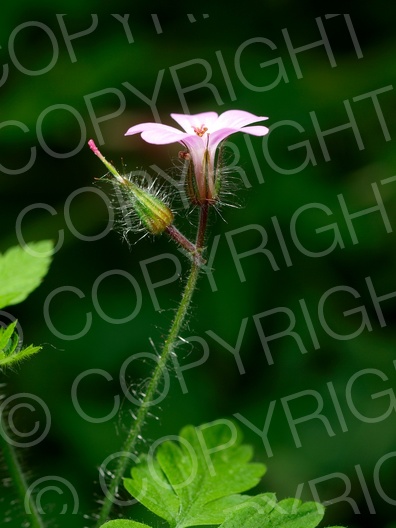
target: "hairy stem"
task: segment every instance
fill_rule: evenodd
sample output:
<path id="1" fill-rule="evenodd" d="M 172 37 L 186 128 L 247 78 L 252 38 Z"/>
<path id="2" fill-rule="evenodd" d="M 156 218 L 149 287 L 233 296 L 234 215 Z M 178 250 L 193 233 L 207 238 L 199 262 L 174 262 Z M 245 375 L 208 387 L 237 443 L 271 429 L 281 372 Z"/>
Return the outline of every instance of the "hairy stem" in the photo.
<path id="1" fill-rule="evenodd" d="M 7 467 L 13 483 L 18 493 L 23 506 L 25 507 L 26 515 L 29 516 L 29 528 L 44 528 L 44 523 L 38 511 L 32 496 L 29 492 L 29 487 L 22 469 L 15 449 L 13 445 L 7 441 L 9 434 L 8 428 L 4 420 L 3 414 L 0 414 L 0 446 L 5 463 Z"/>
<path id="2" fill-rule="evenodd" d="M 206 202 L 201 206 L 200 213 L 199 224 L 197 233 L 196 242 L 196 247 L 198 251 L 202 251 L 204 246 L 205 236 L 208 218 L 209 206 L 208 202 Z"/>
<path id="3" fill-rule="evenodd" d="M 114 499 L 117 493 L 120 484 L 129 463 L 128 454 L 133 452 L 139 438 L 153 399 L 155 395 L 168 360 L 175 348 L 178 337 L 190 305 L 200 271 L 200 264 L 195 258 L 191 265 L 190 272 L 182 295 L 181 300 L 157 364 L 153 372 L 147 387 L 146 392 L 121 451 L 126 455 L 117 459 L 118 463 L 114 472 L 114 476 L 104 498 L 102 507 L 99 513 L 96 525 L 98 528 L 107 520 L 112 508 Z M 202 251 L 204 242 L 208 213 L 208 208 L 206 204 L 201 207 L 196 246 L 198 251 Z"/>
<path id="4" fill-rule="evenodd" d="M 195 261 L 198 266 L 205 264 L 205 262 L 201 255 L 201 249 L 200 249 L 186 238 L 175 226 L 171 225 L 166 228 L 167 234 L 178 244 L 182 247 L 191 258 Z"/>

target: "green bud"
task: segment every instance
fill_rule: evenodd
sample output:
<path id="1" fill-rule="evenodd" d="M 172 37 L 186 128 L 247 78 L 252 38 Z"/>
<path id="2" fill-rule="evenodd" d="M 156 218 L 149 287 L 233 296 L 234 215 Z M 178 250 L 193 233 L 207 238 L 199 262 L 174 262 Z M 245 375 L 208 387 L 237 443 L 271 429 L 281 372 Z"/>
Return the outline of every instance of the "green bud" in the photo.
<path id="1" fill-rule="evenodd" d="M 168 206 L 161 200 L 150 192 L 139 187 L 134 183 L 124 178 L 125 183 L 135 211 L 145 228 L 152 234 L 156 235 L 160 234 L 173 223 L 174 215 Z"/>
<path id="2" fill-rule="evenodd" d="M 148 232 L 155 235 L 161 234 L 173 223 L 174 215 L 168 206 L 157 196 L 150 191 L 142 188 L 135 183 L 120 175 L 112 164 L 107 161 L 97 148 L 93 140 L 89 140 L 88 145 L 94 153 L 104 164 L 115 178 L 116 185 L 125 193 L 132 204 L 133 208 L 141 222 Z"/>

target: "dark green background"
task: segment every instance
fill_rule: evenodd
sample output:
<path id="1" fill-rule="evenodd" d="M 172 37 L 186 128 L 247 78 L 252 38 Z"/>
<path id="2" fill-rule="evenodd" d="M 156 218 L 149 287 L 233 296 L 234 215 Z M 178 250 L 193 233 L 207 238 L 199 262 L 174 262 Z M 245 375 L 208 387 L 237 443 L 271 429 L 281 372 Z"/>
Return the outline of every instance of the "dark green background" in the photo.
<path id="1" fill-rule="evenodd" d="M 184 373 L 188 393 L 184 394 L 174 373 L 171 377 L 171 390 L 147 424 L 140 449 L 147 450 L 152 440 L 175 433 L 186 423 L 198 424 L 239 413 L 262 430 L 271 401 L 276 401 L 268 436 L 274 455 L 268 458 L 259 435 L 242 425 L 246 439 L 255 446 L 256 458 L 269 466 L 259 491 L 275 491 L 279 499 L 294 495 L 300 483 L 305 483 L 301 497 L 312 500 L 308 482 L 336 472 L 338 476 L 317 486 L 323 501 L 344 494 L 345 478 L 352 483 L 350 498 L 357 502 L 358 514 L 345 499 L 328 508 L 324 525 L 341 524 L 353 528 L 369 526 L 391 528 L 396 507 L 382 498 L 372 477 L 377 461 L 396 449 L 395 410 L 375 424 L 357 419 L 346 402 L 346 386 L 353 375 L 364 369 L 378 369 L 387 379 L 367 375 L 354 383 L 354 405 L 365 417 L 380 417 L 390 407 L 389 396 L 372 400 L 371 395 L 395 387 L 395 299 L 383 301 L 386 325 L 381 328 L 364 279 L 370 276 L 379 294 L 395 291 L 395 233 L 387 232 L 378 212 L 354 220 L 358 244 L 352 242 L 337 196 L 342 194 L 350 211 L 359 211 L 375 205 L 371 183 L 378 183 L 392 227 L 396 226 L 394 183 L 384 186 L 379 182 L 395 175 L 395 91 L 390 88 L 377 96 L 390 136 L 385 139 L 372 99 L 352 99 L 392 85 L 395 72 L 394 14 L 386 2 L 363 5 L 350 16 L 364 57 L 358 59 L 343 16 L 327 19 L 308 2 L 281 1 L 251 6 L 244 1 L 237 9 L 225 4 L 138 8 L 131 3 L 113 2 L 111 12 L 128 12 L 134 42 L 129 44 L 121 24 L 109 14 L 99 13 L 95 1 L 63 5 L 10 3 L 0 17 L 0 64 L 9 64 L 9 77 L 1 88 L 1 122 L 14 119 L 27 125 L 28 133 L 11 127 L 0 129 L 0 164 L 14 170 L 27 163 L 31 146 L 37 148 L 37 158 L 31 170 L 18 175 L 1 174 L 1 252 L 17 242 L 15 226 L 20 211 L 34 203 L 46 203 L 56 210 L 55 216 L 40 208 L 28 214 L 22 224 L 25 240 L 56 239 L 62 228 L 66 238 L 43 285 L 22 304 L 8 309 L 22 324 L 26 343 L 44 344 L 44 351 L 17 371 L 4 373 L 4 394 L 33 393 L 45 401 L 53 418 L 50 432 L 43 442 L 23 455 L 32 481 L 52 474 L 67 479 L 78 492 L 81 514 L 93 514 L 100 495 L 97 468 L 108 455 L 119 450 L 129 418 L 129 401 L 124 401 L 118 378 L 121 364 L 135 352 L 152 352 L 151 337 L 158 348 L 168 328 L 180 294 L 182 279 L 157 290 L 161 312 L 154 311 L 139 262 L 166 252 L 181 256 L 164 237 L 157 240 L 130 235 L 130 247 L 114 232 L 92 243 L 75 238 L 65 222 L 64 205 L 70 193 L 89 186 L 105 171 L 84 143 L 96 135 L 83 97 L 113 87 L 125 95 L 126 111 L 101 125 L 106 158 L 129 171 L 156 165 L 166 171 L 174 165 L 178 146 L 153 147 L 137 137 L 124 138 L 128 126 L 155 119 L 147 103 L 121 85 L 126 81 L 151 98 L 159 71 L 164 70 L 156 107 L 163 122 L 171 125 L 170 112 L 184 112 L 170 72 L 172 67 L 193 61 L 177 71 L 183 87 L 201 82 L 206 75 L 202 62 L 212 68 L 211 83 L 218 89 L 221 105 L 206 86 L 185 95 L 191 113 L 240 109 L 269 117 L 268 125 L 291 119 L 303 127 L 303 132 L 280 126 L 267 141 L 273 162 L 290 170 L 304 162 L 304 148 L 289 151 L 287 147 L 308 139 L 317 163 L 285 175 L 271 167 L 264 155 L 261 138 L 251 138 L 265 182 L 260 182 L 242 134 L 231 137 L 252 188 L 246 190 L 237 175 L 231 176 L 239 209 L 227 208 L 212 216 L 209 248 L 215 235 L 221 235 L 214 265 L 218 291 L 212 292 L 207 278 L 202 277 L 184 336 L 202 336 L 210 347 L 209 361 Z M 90 299 L 92 286 L 99 275 L 114 268 L 128 271 L 140 283 L 144 301 L 138 316 L 127 324 L 113 325 L 99 318 Z M 37 20 L 52 30 L 60 50 L 55 66 L 44 75 L 28 76 L 13 65 L 8 49 L 9 36 L 18 25 Z M 308 352 L 302 356 L 294 339 L 287 337 L 270 342 L 275 364 L 268 365 L 252 316 L 282 306 L 296 314 L 296 328 Z M 268 245 L 280 269 L 274 272 L 266 255 L 258 253 L 240 261 L 247 279 L 241 283 L 224 234 L 256 223 L 268 231 Z M 323 397 L 323 412 L 336 435 L 330 438 L 319 418 L 297 425 L 302 447 L 297 449 L 280 400 L 308 389 Z M 15 39 L 15 56 L 26 69 L 39 70 L 51 62 L 52 48 L 47 35 L 37 27 L 19 31 Z M 74 228 L 86 236 L 94 236 L 105 229 L 108 211 L 94 193 L 79 194 L 69 209 Z M 112 383 L 94 375 L 81 384 L 80 403 L 89 415 L 100 418 L 112 410 L 114 395 L 123 399 L 121 418 L 102 424 L 87 423 L 76 412 L 70 396 L 74 379 L 87 369 L 105 369 L 113 378 Z M 136 306 L 124 281 L 115 277 L 103 283 L 98 297 L 102 308 L 110 317 L 123 318 Z M 324 204 L 332 214 L 310 210 L 301 215 L 297 228 L 301 243 L 312 252 L 322 252 L 332 244 L 332 231 L 316 234 L 315 229 L 336 223 L 345 246 L 316 259 L 297 249 L 290 234 L 291 219 L 298 208 L 313 203 Z M 331 296 L 325 306 L 326 321 L 336 333 L 348 335 L 358 330 L 362 316 L 342 316 L 346 310 L 364 306 L 372 325 L 357 337 L 343 340 L 329 336 L 318 319 L 318 302 L 325 292 L 340 285 L 355 289 L 360 297 L 340 292 Z M 59 339 L 46 327 L 42 305 L 53 290 L 64 285 L 81 289 L 85 298 L 64 294 L 50 305 L 55 326 L 66 335 L 81 331 L 87 312 L 93 312 L 92 328 L 83 338 L 70 341 Z M 286 28 L 297 48 L 320 39 L 315 18 L 321 16 L 338 66 L 332 68 L 323 46 L 298 54 L 302 78 L 297 77 L 281 30 Z M 72 498 L 65 489 L 64 497 L 50 492 L 42 498 L 46 511 L 56 519 L 52 526 L 85 527 L 82 515 L 72 515 Z M 314 112 L 323 130 L 347 123 L 344 101 L 349 100 L 365 149 L 359 150 L 351 128 L 325 137 L 331 160 L 325 161 L 309 112 Z M 288 77 L 270 90 L 251 89 L 239 77 L 234 64 L 238 48 L 252 38 L 268 38 L 277 48 L 258 43 L 247 46 L 240 59 L 245 79 L 258 88 L 272 84 L 278 73 L 277 65 L 261 68 L 259 64 L 279 58 Z M 72 41 L 76 62 L 71 61 L 55 13 L 68 13 L 64 20 L 71 35 L 89 27 L 92 13 L 98 13 L 98 26 L 92 33 Z M 86 138 L 70 111 L 50 111 L 40 128 L 46 145 L 55 152 L 67 154 L 62 158 L 49 155 L 40 144 L 36 129 L 40 114 L 52 105 L 67 104 L 78 112 L 86 127 Z M 236 343 L 242 319 L 248 319 L 240 353 L 246 373 L 241 375 L 231 354 L 204 332 L 211 330 L 231 345 Z M 396 460 L 390 457 L 379 472 L 383 491 L 395 502 Z M 114 93 L 92 99 L 97 117 L 117 112 L 120 103 Z M 315 411 L 318 402 L 311 397 L 302 395 L 289 403 L 296 420 Z M 260 233 L 252 229 L 233 238 L 239 253 L 259 246 Z M 271 335 L 288 327 L 287 315 L 277 313 L 264 319 L 265 331 Z M 128 383 L 137 384 L 150 372 L 150 365 L 136 362 L 128 370 Z M 178 348 L 180 364 L 196 362 L 203 354 L 199 346 Z M 298 300 L 305 301 L 319 342 L 315 350 Z M 290 255 L 291 267 L 284 260 L 272 217 L 277 219 Z M 180 206 L 179 227 L 192 234 L 196 220 L 193 212 L 186 221 Z M 156 282 L 174 273 L 166 264 L 150 268 Z M 334 387 L 346 424 L 340 424 L 328 387 Z M 217 58 L 222 57 L 236 96 L 231 97 Z M 18 506 L 13 505 L 8 526 L 22 526 Z M 20 427 L 29 430 L 36 418 L 20 412 Z M 144 522 L 144 513 L 136 506 L 127 514 Z M 158 35 L 150 13 L 156 13 L 163 31 Z M 83 139 L 84 145 L 74 156 L 67 156 Z M 0 510 L 8 511 L 6 488 Z M 358 481 L 361 469 L 367 488 Z M 60 515 L 65 499 L 69 512 Z M 190 22 L 186 13 L 194 14 L 196 22 Z"/>

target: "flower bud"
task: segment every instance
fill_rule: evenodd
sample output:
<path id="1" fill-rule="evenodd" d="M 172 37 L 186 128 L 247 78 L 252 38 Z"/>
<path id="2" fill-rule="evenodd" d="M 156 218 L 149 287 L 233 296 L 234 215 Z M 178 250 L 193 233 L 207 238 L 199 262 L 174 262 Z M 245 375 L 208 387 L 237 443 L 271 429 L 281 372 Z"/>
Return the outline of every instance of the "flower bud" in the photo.
<path id="1" fill-rule="evenodd" d="M 152 234 L 156 235 L 160 234 L 173 223 L 174 217 L 172 212 L 166 204 L 156 196 L 148 191 L 138 186 L 134 183 L 126 179 L 125 180 L 126 190 L 130 196 L 134 209 L 140 220 L 146 229 Z"/>
<path id="2" fill-rule="evenodd" d="M 89 140 L 88 145 L 94 153 L 104 164 L 115 178 L 114 182 L 117 186 L 128 199 L 134 211 L 142 224 L 149 233 L 156 235 L 160 234 L 166 230 L 173 222 L 174 218 L 173 214 L 169 207 L 151 190 L 142 188 L 134 182 L 125 177 L 120 175 L 112 164 L 107 161 L 97 148 L 93 140 Z"/>

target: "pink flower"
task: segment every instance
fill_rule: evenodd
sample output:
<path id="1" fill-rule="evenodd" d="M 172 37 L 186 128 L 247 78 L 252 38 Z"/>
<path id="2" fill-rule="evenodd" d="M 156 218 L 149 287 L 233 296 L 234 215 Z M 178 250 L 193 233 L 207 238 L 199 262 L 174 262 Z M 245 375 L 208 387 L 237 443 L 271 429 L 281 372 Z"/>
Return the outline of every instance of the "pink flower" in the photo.
<path id="1" fill-rule="evenodd" d="M 270 130 L 264 126 L 246 126 L 269 118 L 261 117 L 245 111 L 237 110 L 229 110 L 219 116 L 214 112 L 207 112 L 193 115 L 171 114 L 172 118 L 185 130 L 183 131 L 170 126 L 158 123 L 143 123 L 130 128 L 125 135 L 132 135 L 141 132 L 141 137 L 148 143 L 161 145 L 178 142 L 188 149 L 189 157 L 182 153 L 184 159 L 191 159 L 193 168 L 193 181 L 187 183 L 193 194 L 193 201 L 200 204 L 208 201 L 212 202 L 216 199 L 219 173 L 215 169 L 216 151 L 220 143 L 232 134 L 239 132 L 257 136 L 264 136 Z"/>

